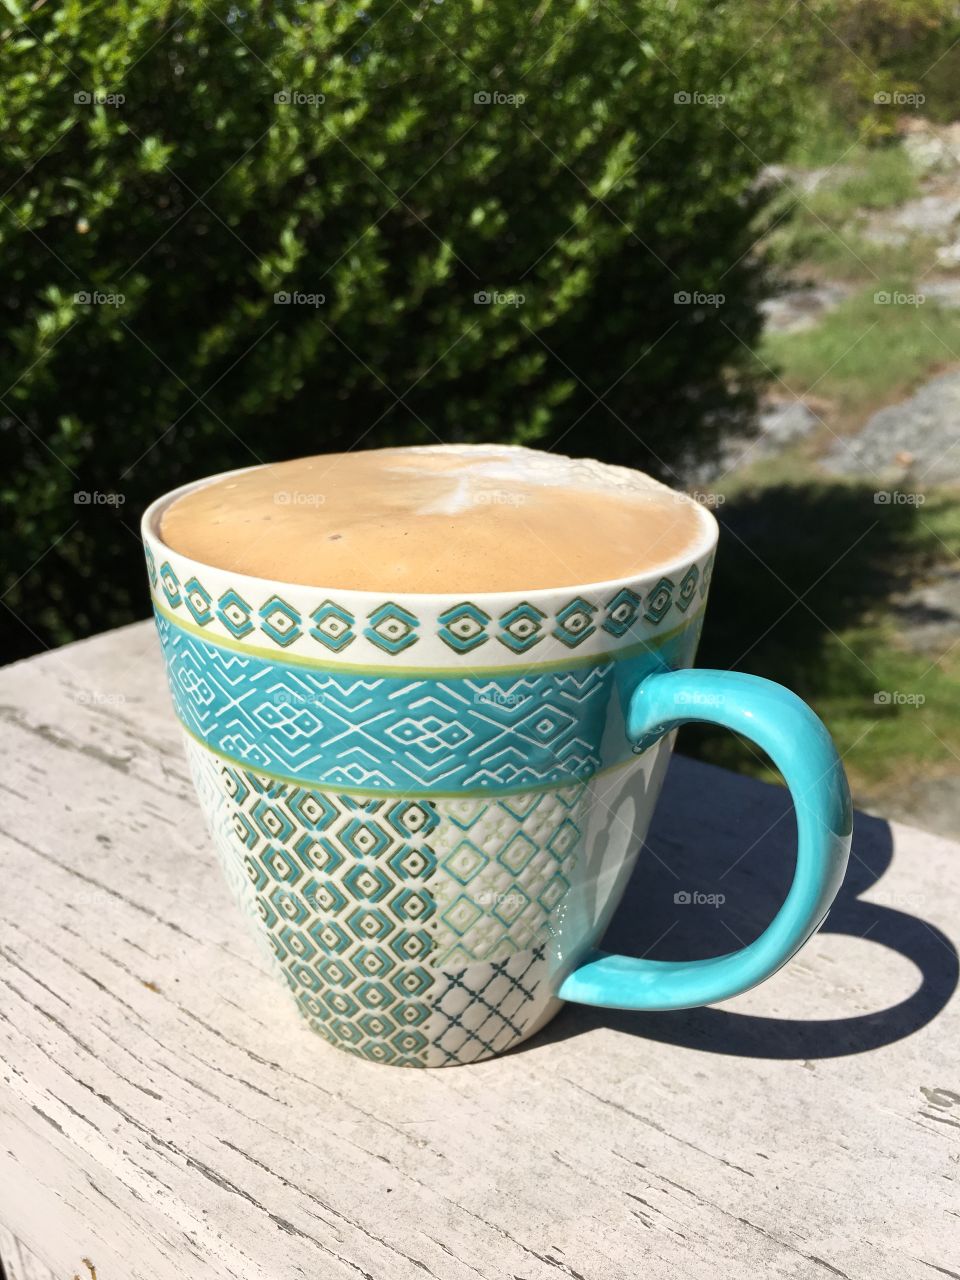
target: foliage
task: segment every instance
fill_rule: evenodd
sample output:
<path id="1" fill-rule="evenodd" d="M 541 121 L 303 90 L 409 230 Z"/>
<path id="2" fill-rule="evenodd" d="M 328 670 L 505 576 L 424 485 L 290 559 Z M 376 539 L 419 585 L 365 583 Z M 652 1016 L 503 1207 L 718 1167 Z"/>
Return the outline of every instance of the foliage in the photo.
<path id="1" fill-rule="evenodd" d="M 782 156 L 792 124 L 792 67 L 803 18 L 788 14 L 769 35 L 763 6 L 690 0 L 522 5 L 486 0 L 455 4 L 376 0 L 367 8 L 293 0 L 225 7 L 196 0 L 73 0 L 43 5 L 10 0 L 2 75 L 6 180 L 0 222 L 0 490 L 10 511 L 2 536 L 8 653 L 103 629 L 146 611 L 135 523 L 143 504 L 162 490 L 208 472 L 306 453 L 402 441 L 516 439 L 668 472 L 679 456 L 707 451 L 728 424 L 742 425 L 757 388 L 748 350 L 757 340 L 765 269 L 750 251 L 767 195 L 754 181 L 761 166 Z M 725 294 L 723 308 L 674 303 L 680 291 Z M 475 294 L 496 292 L 523 303 L 477 303 Z M 278 304 L 276 294 L 313 297 Z"/>
<path id="2" fill-rule="evenodd" d="M 812 0 L 808 8 L 819 27 L 820 39 L 812 74 L 817 84 L 815 101 L 828 103 L 828 113 L 840 119 L 862 137 L 878 139 L 895 134 L 899 116 L 921 113 L 941 121 L 953 119 L 960 111 L 959 53 L 955 46 L 960 35 L 960 15 L 954 0 Z"/>

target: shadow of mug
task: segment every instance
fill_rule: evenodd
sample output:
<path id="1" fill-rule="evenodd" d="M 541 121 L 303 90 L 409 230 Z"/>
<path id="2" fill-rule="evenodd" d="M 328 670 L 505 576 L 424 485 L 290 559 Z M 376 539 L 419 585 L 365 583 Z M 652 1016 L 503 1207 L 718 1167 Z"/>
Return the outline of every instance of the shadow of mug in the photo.
<path id="1" fill-rule="evenodd" d="M 787 791 L 675 756 L 650 832 L 622 901 L 601 944 L 603 950 L 661 960 L 702 959 L 748 944 L 763 931 L 787 894 L 794 870 L 795 824 Z M 771 1059 L 820 1059 L 860 1053 L 901 1040 L 930 1022 L 948 1002 L 960 979 L 960 960 L 954 943 L 939 929 L 918 916 L 892 906 L 862 901 L 859 896 L 882 878 L 893 860 L 892 834 L 887 821 L 856 812 L 851 857 L 845 881 L 821 931 L 863 939 L 888 948 L 911 961 L 921 975 L 920 984 L 907 999 L 885 1006 L 878 970 L 877 988 L 866 992 L 877 1008 L 858 1016 L 798 1020 L 747 1014 L 717 1006 L 654 1013 L 626 1012 L 569 1003 L 555 1020 L 529 1043 L 530 1048 L 602 1026 L 655 1041 L 717 1053 Z M 720 896 L 723 910 L 685 910 L 692 891 L 706 904 Z"/>

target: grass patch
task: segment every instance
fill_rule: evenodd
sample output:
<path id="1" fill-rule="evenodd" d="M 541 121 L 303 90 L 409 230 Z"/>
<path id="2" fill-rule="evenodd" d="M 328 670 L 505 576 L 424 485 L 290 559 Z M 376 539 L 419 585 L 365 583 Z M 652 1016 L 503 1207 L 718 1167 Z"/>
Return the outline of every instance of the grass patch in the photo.
<path id="1" fill-rule="evenodd" d="M 849 298 L 825 316 L 817 327 L 800 333 L 767 335 L 759 354 L 796 396 L 811 394 L 832 400 L 840 414 L 864 414 L 873 406 L 896 395 L 905 394 L 917 384 L 960 359 L 960 311 L 941 308 L 927 302 L 915 307 L 902 302 L 877 303 L 877 293 L 891 297 L 913 293 L 913 286 L 887 278 Z"/>
<path id="2" fill-rule="evenodd" d="M 813 206 L 823 217 L 829 213 L 839 218 L 848 218 L 863 208 L 873 210 L 893 207 L 917 196 L 920 190 L 917 175 L 904 149 L 897 144 L 851 151 L 840 164 L 842 169 L 849 161 L 853 171 L 835 187 L 829 186 L 814 194 Z"/>
<path id="3" fill-rule="evenodd" d="M 839 221 L 837 226 L 800 208 L 791 219 L 780 224 L 771 237 L 769 249 L 772 259 L 788 274 L 811 278 L 828 278 L 854 282 L 876 281 L 892 275 L 904 278 L 916 278 L 925 273 L 935 262 L 935 242 L 918 236 L 900 245 L 881 245 L 863 235 L 856 223 Z"/>
<path id="4" fill-rule="evenodd" d="M 882 275 L 915 275 L 932 264 L 935 245 L 922 237 L 912 237 L 905 245 L 879 245 L 863 233 L 870 214 L 896 206 L 920 194 L 918 176 L 901 146 L 888 145 L 872 147 L 858 146 L 845 151 L 840 147 L 828 163 L 837 166 L 810 195 L 789 182 L 774 217 L 792 208 L 771 233 L 767 247 L 773 258 L 786 268 L 812 267 L 823 273 L 850 280 L 869 280 Z"/>

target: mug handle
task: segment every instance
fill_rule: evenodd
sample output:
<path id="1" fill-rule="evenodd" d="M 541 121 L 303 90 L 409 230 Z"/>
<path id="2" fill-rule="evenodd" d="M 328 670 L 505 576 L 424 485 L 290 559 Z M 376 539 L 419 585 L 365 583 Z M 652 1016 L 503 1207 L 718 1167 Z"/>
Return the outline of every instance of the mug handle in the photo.
<path id="1" fill-rule="evenodd" d="M 707 959 L 691 961 L 660 961 L 609 954 L 595 950 L 566 977 L 558 992 L 561 999 L 603 1007 L 634 1010 L 667 1010 L 701 1006 L 738 995 L 765 980 L 787 962 L 821 925 L 843 881 L 853 832 L 851 800 L 843 766 L 824 724 L 798 696 L 772 681 L 746 674 L 719 670 L 695 669 L 661 672 L 647 676 L 632 695 L 626 719 L 627 735 L 642 751 L 683 723 L 698 721 L 724 726 L 746 736 L 767 753 L 787 784 L 795 806 L 798 837 L 796 868 L 792 885 L 780 910 L 762 935 L 739 951 Z"/>

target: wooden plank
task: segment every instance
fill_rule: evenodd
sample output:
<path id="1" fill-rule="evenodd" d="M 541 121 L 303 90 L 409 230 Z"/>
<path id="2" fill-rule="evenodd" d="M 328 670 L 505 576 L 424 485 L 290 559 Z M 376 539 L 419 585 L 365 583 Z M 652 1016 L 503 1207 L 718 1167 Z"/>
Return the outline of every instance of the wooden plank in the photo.
<path id="1" fill-rule="evenodd" d="M 585 1280 L 761 1275 L 885 1280 L 960 1275 L 960 1096 L 954 934 L 960 905 L 960 849 L 949 841 L 861 816 L 850 878 L 825 928 L 796 961 L 760 989 L 716 1009 L 641 1016 L 569 1007 L 536 1039 L 500 1060 L 432 1073 L 380 1067 L 333 1050 L 303 1026 L 243 929 L 201 828 L 149 624 L 139 624 L 0 671 L 0 711 L 6 767 L 0 785 L 0 1222 L 52 1276 L 126 1280 L 350 1278 Z M 782 791 L 679 759 L 674 763 L 652 836 L 607 942 L 619 949 L 665 957 L 707 955 L 751 939 L 771 916 L 791 876 L 793 823 Z M 673 903 L 682 889 L 726 895 L 722 908 Z"/>
<path id="2" fill-rule="evenodd" d="M 0 1223 L 0 1280 L 55 1280 L 54 1276 L 27 1246 L 20 1241 Z"/>

